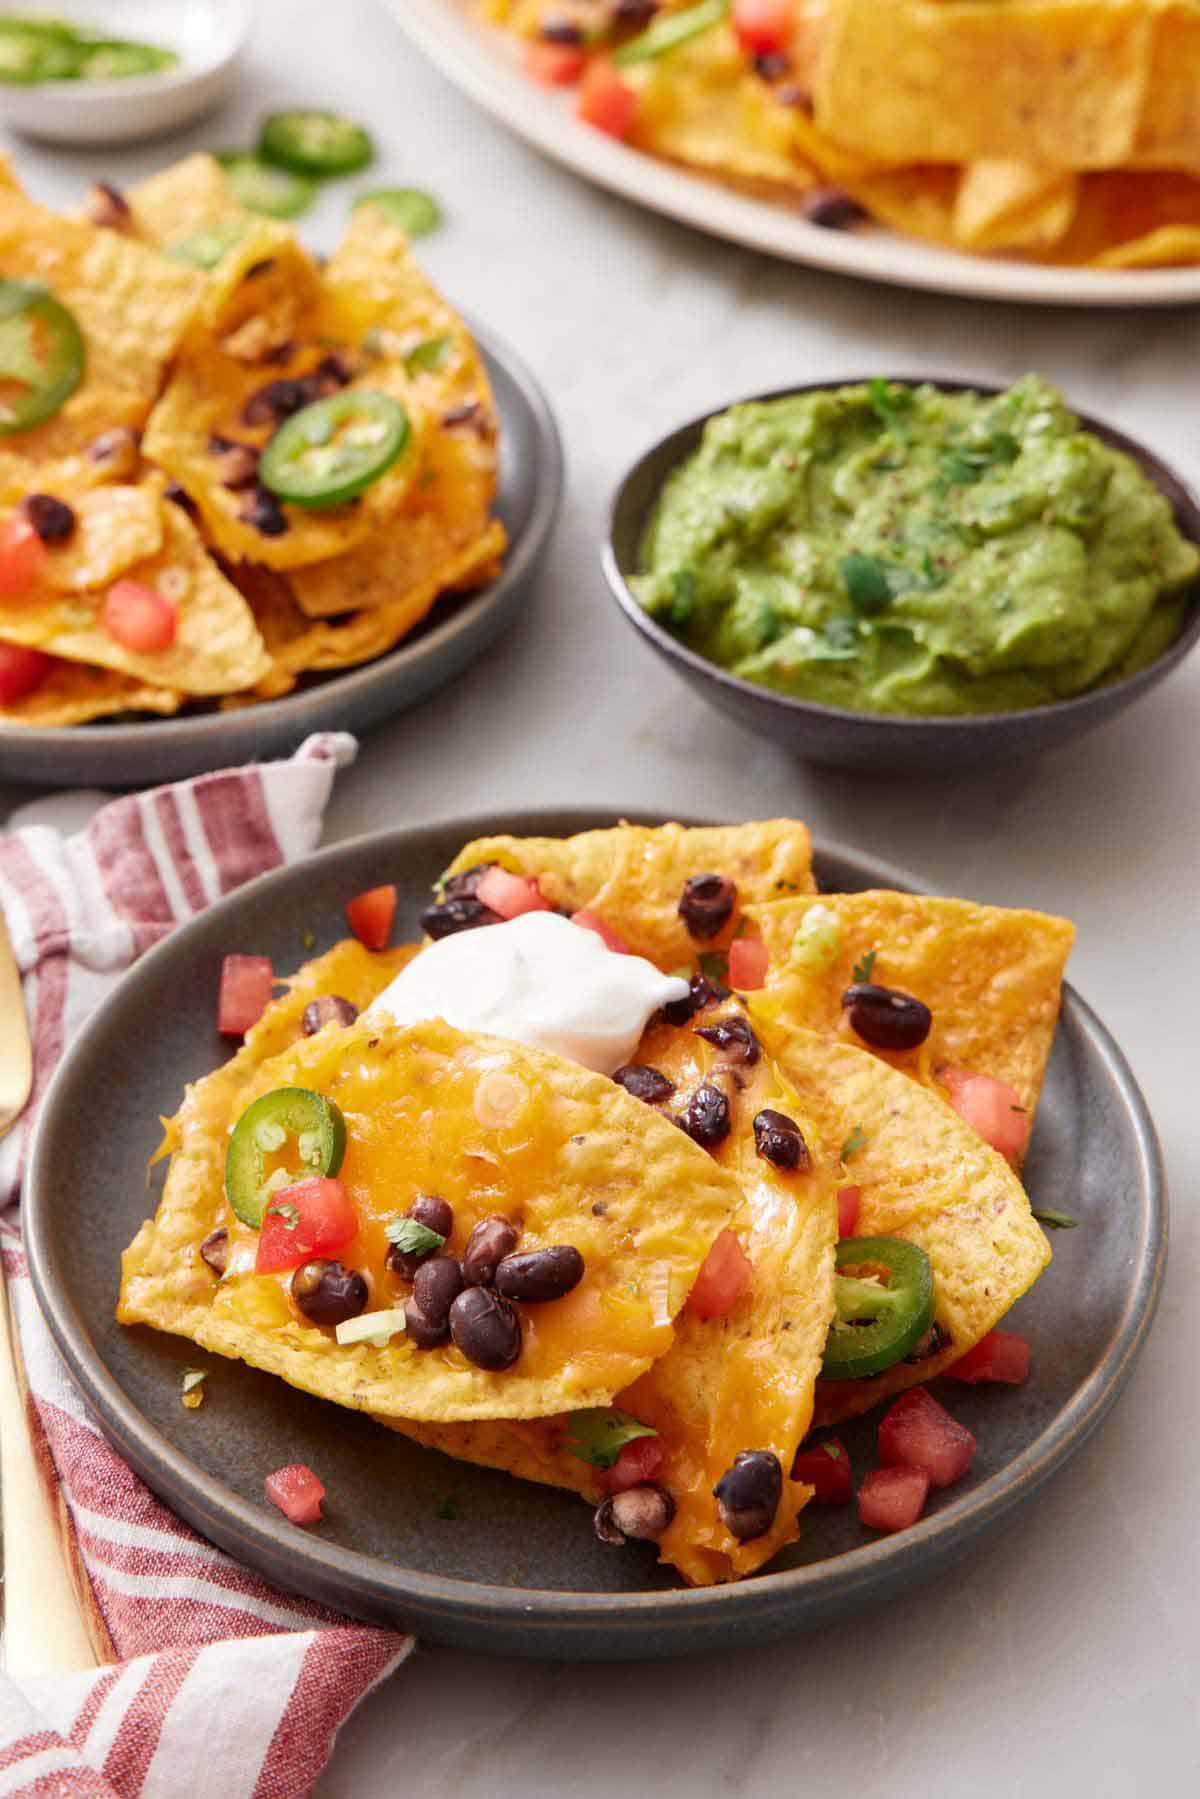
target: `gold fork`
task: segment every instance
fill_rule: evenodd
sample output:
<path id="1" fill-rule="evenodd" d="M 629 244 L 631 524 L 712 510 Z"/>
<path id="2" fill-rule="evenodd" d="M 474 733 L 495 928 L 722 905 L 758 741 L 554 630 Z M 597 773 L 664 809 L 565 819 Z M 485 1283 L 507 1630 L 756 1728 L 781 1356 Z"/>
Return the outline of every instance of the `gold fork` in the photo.
<path id="1" fill-rule="evenodd" d="M 0 1271 L 0 1499 L 2 1503 L 4 1556 L 4 1659 L 8 1672 L 25 1676 L 62 1673 L 94 1666 L 96 1661 L 66 1564 L 58 1524 L 35 1460 L 25 1412 L 25 1386 L 2 1275 Z M 32 1051 L 20 980 L 5 924 L 0 914 L 0 1138 L 16 1124 L 28 1100 L 32 1084 Z"/>

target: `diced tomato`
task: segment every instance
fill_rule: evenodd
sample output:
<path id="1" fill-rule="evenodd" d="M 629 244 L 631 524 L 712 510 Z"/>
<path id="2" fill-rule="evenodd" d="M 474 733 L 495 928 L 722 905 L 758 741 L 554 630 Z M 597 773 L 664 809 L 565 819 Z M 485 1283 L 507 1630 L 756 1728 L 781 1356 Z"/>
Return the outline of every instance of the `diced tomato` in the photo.
<path id="1" fill-rule="evenodd" d="M 178 629 L 178 610 L 171 600 L 143 582 L 122 577 L 110 587 L 101 608 L 101 622 L 111 637 L 125 648 L 138 653 L 152 653 L 164 651 L 174 642 Z"/>
<path id="2" fill-rule="evenodd" d="M 1019 1095 L 1011 1086 L 992 1077 L 952 1068 L 939 1070 L 938 1078 L 946 1089 L 950 1104 L 991 1146 L 1010 1160 L 1020 1159 L 1027 1145 L 1030 1129 L 1029 1115 L 1021 1104 Z"/>
<path id="3" fill-rule="evenodd" d="M 661 1469 L 665 1453 L 661 1439 L 656 1436 L 644 1436 L 631 1440 L 623 1445 L 613 1466 L 606 1472 L 605 1483 L 608 1492 L 615 1493 L 655 1480 Z"/>
<path id="4" fill-rule="evenodd" d="M 602 57 L 590 61 L 579 87 L 576 112 L 581 119 L 607 134 L 619 139 L 626 138 L 632 128 L 637 108 L 637 95 L 611 63 Z"/>
<path id="5" fill-rule="evenodd" d="M 813 1503 L 828 1505 L 848 1504 L 854 1496 L 853 1475 L 847 1451 L 839 1438 L 829 1438 L 818 1445 L 797 1451 L 791 1470 L 791 1479 L 813 1486 Z"/>
<path id="6" fill-rule="evenodd" d="M 587 60 L 585 50 L 579 46 L 532 40 L 526 44 L 523 53 L 523 65 L 526 73 L 544 85 L 571 85 L 578 79 Z"/>
<path id="7" fill-rule="evenodd" d="M 10 644 L 0 644 L 0 705 L 12 705 L 33 691 L 44 681 L 52 666 L 53 658 L 41 651 Z"/>
<path id="8" fill-rule="evenodd" d="M 739 991 L 747 991 L 759 989 L 764 985 L 769 965 L 769 952 L 766 945 L 759 940 L 744 937 L 734 939 L 730 945 L 728 955 L 728 980 L 731 987 Z"/>
<path id="9" fill-rule="evenodd" d="M 1016 1385 L 1021 1384 L 1029 1377 L 1031 1363 L 1031 1347 L 1027 1339 L 1018 1333 L 994 1329 L 987 1334 L 957 1362 L 943 1371 L 948 1377 L 968 1383 L 993 1382 Z"/>
<path id="10" fill-rule="evenodd" d="M 753 1266 L 733 1230 L 725 1229 L 716 1238 L 701 1268 L 687 1300 L 687 1308 L 703 1320 L 726 1315 L 748 1289 L 753 1275 Z"/>
<path id="11" fill-rule="evenodd" d="M 893 1403 L 880 1422 L 878 1436 L 880 1460 L 886 1465 L 922 1470 L 937 1488 L 949 1486 L 966 1474 L 971 1464 L 977 1441 L 968 1429 L 952 1417 L 924 1387 L 919 1386 L 906 1391 Z"/>
<path id="12" fill-rule="evenodd" d="M 0 594 L 10 598 L 23 597 L 35 586 L 43 575 L 49 552 L 31 523 L 19 516 L 12 516 L 0 528 Z"/>
<path id="13" fill-rule="evenodd" d="M 927 1499 L 930 1483 L 928 1475 L 921 1470 L 906 1467 L 891 1466 L 873 1469 L 863 1478 L 858 1491 L 858 1512 L 861 1523 L 871 1529 L 892 1532 L 909 1527 L 919 1519 Z"/>
<path id="14" fill-rule="evenodd" d="M 838 1235 L 843 1238 L 857 1235 L 862 1188 L 856 1185 L 849 1185 L 838 1189 L 837 1196 L 838 1220 Z"/>
<path id="15" fill-rule="evenodd" d="M 793 0 L 733 0 L 732 27 L 742 49 L 750 56 L 764 56 L 785 51 L 788 47 L 793 21 Z"/>
<path id="16" fill-rule="evenodd" d="M 388 943 L 397 904 L 397 890 L 394 884 L 386 884 L 367 890 L 350 901 L 345 908 L 347 919 L 354 934 L 365 947 L 374 951 L 382 950 Z"/>
<path id="17" fill-rule="evenodd" d="M 275 978 L 270 958 L 234 954 L 224 957 L 219 990 L 217 1028 L 221 1035 L 241 1038 L 259 1020 L 272 998 Z"/>
<path id="18" fill-rule="evenodd" d="M 320 1521 L 322 1502 L 326 1494 L 325 1486 L 310 1468 L 300 1463 L 293 1463 L 277 1469 L 265 1478 L 264 1485 L 267 1498 L 273 1503 L 295 1524 L 308 1524 Z"/>
<path id="19" fill-rule="evenodd" d="M 548 901 L 542 896 L 536 879 L 513 874 L 496 865 L 487 871 L 475 891 L 475 896 L 481 903 L 504 919 L 513 919 L 527 912 L 551 909 Z"/>
<path id="20" fill-rule="evenodd" d="M 571 915 L 572 922 L 599 935 L 609 949 L 617 953 L 626 954 L 630 953 L 628 945 L 606 922 L 595 913 L 585 908 Z"/>
<path id="21" fill-rule="evenodd" d="M 314 1176 L 277 1191 L 268 1203 L 261 1227 L 255 1265 L 255 1273 L 271 1273 L 293 1268 L 314 1257 L 325 1257 L 343 1246 L 357 1234 L 359 1221 L 341 1180 Z"/>

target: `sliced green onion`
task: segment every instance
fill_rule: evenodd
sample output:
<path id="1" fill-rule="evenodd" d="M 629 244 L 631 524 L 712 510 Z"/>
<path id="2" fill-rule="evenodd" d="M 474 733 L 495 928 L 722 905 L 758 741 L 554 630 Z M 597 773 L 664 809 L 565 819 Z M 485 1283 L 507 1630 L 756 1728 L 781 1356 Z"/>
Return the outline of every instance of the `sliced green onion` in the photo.
<path id="1" fill-rule="evenodd" d="M 342 1345 L 366 1342 L 378 1347 L 385 1347 L 392 1337 L 406 1330 L 406 1316 L 402 1308 L 366 1313 L 338 1324 L 335 1333 L 337 1342 Z"/>
<path id="2" fill-rule="evenodd" d="M 730 0 L 699 0 L 698 4 L 684 10 L 664 16 L 616 52 L 612 60 L 619 66 L 631 66 L 658 58 L 720 23 L 730 11 Z"/>

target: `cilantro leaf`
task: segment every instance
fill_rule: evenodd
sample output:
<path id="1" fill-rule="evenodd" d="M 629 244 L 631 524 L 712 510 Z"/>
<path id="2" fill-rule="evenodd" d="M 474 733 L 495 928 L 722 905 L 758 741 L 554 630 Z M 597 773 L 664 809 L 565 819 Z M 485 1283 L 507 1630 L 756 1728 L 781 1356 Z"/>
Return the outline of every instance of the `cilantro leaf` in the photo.
<path id="1" fill-rule="evenodd" d="M 856 984 L 866 984 L 871 981 L 873 968 L 878 954 L 877 950 L 872 948 L 855 964 L 852 970 L 852 981 Z"/>
<path id="2" fill-rule="evenodd" d="M 912 393 L 908 388 L 891 385 L 881 377 L 874 377 L 868 383 L 868 397 L 870 405 L 883 424 L 893 431 L 896 437 L 902 441 L 907 441 L 909 436 L 908 423 L 906 415 L 912 404 Z"/>
<path id="3" fill-rule="evenodd" d="M 409 375 L 414 375 L 420 372 L 430 372 L 439 369 L 447 359 L 452 344 L 448 335 L 422 340 L 404 355 L 404 368 Z"/>
<path id="4" fill-rule="evenodd" d="M 709 980 L 719 986 L 724 987 L 728 980 L 728 956 L 723 952 L 715 951 L 701 953 L 697 959 L 700 970 Z"/>
<path id="5" fill-rule="evenodd" d="M 1032 1217 L 1048 1229 L 1062 1229 L 1067 1230 L 1077 1228 L 1081 1221 L 1070 1214 L 1052 1209 L 1032 1209 Z"/>
<path id="6" fill-rule="evenodd" d="M 850 1158 L 864 1148 L 869 1140 L 861 1123 L 855 1125 L 850 1135 L 843 1144 L 839 1153 L 839 1157 L 842 1163 L 848 1162 Z"/>
<path id="7" fill-rule="evenodd" d="M 658 1435 L 657 1430 L 644 1425 L 623 1411 L 599 1407 L 576 1411 L 569 1418 L 570 1432 L 563 1445 L 569 1453 L 601 1469 L 613 1467 L 624 1444 L 641 1437 Z"/>
<path id="8" fill-rule="evenodd" d="M 831 661 L 852 659 L 859 654 L 861 642 L 860 628 L 855 618 L 845 615 L 836 615 L 827 619 L 820 633 L 814 635 L 813 641 L 804 648 L 804 658 L 811 661 Z"/>
<path id="9" fill-rule="evenodd" d="M 839 572 L 851 605 L 858 614 L 870 615 L 884 610 L 890 605 L 894 590 L 889 582 L 887 566 L 878 558 L 854 551 L 839 562 Z"/>
<path id="10" fill-rule="evenodd" d="M 404 1255 L 427 1255 L 442 1248 L 446 1241 L 445 1236 L 411 1217 L 397 1215 L 384 1226 L 385 1237 Z"/>
<path id="11" fill-rule="evenodd" d="M 671 577 L 672 589 L 672 599 L 668 615 L 669 624 L 676 629 L 683 629 L 689 621 L 694 606 L 696 589 L 696 578 L 692 569 L 682 568 L 674 571 Z"/>

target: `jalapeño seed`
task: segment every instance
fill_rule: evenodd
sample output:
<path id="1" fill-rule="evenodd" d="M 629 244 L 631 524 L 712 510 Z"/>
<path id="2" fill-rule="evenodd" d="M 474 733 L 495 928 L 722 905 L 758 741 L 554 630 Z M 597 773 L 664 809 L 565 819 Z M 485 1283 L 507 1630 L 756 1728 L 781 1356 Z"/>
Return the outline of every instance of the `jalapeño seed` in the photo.
<path id="1" fill-rule="evenodd" d="M 931 1011 L 920 1001 L 906 993 L 869 983 L 857 983 L 844 990 L 841 1002 L 853 1029 L 866 1042 L 877 1049 L 898 1050 L 916 1048 L 928 1037 L 932 1023 Z"/>
<path id="2" fill-rule="evenodd" d="M 811 1158 L 802 1134 L 793 1120 L 783 1113 L 771 1108 L 764 1108 L 752 1120 L 756 1152 L 778 1168 L 787 1170 L 806 1169 L 810 1164 Z"/>
<path id="3" fill-rule="evenodd" d="M 655 1104 L 671 1096 L 675 1090 L 674 1084 L 658 1070 L 650 1066 L 632 1063 L 617 1069 L 611 1078 L 633 1097 L 649 1104 Z"/>
<path id="4" fill-rule="evenodd" d="M 757 1064 L 761 1053 L 759 1042 L 749 1022 L 739 1015 L 733 1014 L 711 1025 L 697 1028 L 695 1034 L 717 1047 L 733 1061 L 749 1065 Z"/>
<path id="5" fill-rule="evenodd" d="M 757 1450 L 738 1452 L 733 1463 L 713 1489 L 723 1523 L 733 1536 L 742 1542 L 753 1540 L 766 1534 L 773 1524 L 782 1493 L 782 1468 L 778 1459 L 771 1451 Z"/>
<path id="6" fill-rule="evenodd" d="M 511 1366 L 520 1355 L 521 1335 L 519 1319 L 512 1306 L 503 1298 L 490 1289 L 482 1286 L 468 1286 L 452 1303 L 449 1313 L 449 1327 L 454 1343 L 467 1360 L 488 1371 L 499 1372 Z"/>
<path id="7" fill-rule="evenodd" d="M 505 1257 L 497 1265 L 494 1278 L 496 1290 L 506 1298 L 527 1303 L 552 1301 L 563 1297 L 575 1287 L 583 1277 L 585 1265 L 582 1255 L 573 1245 L 558 1245 Z"/>
<path id="8" fill-rule="evenodd" d="M 690 935 L 698 940 L 705 941 L 717 936 L 731 915 L 737 898 L 736 884 L 727 877 L 712 873 L 702 873 L 689 878 L 685 883 L 677 910 Z"/>

